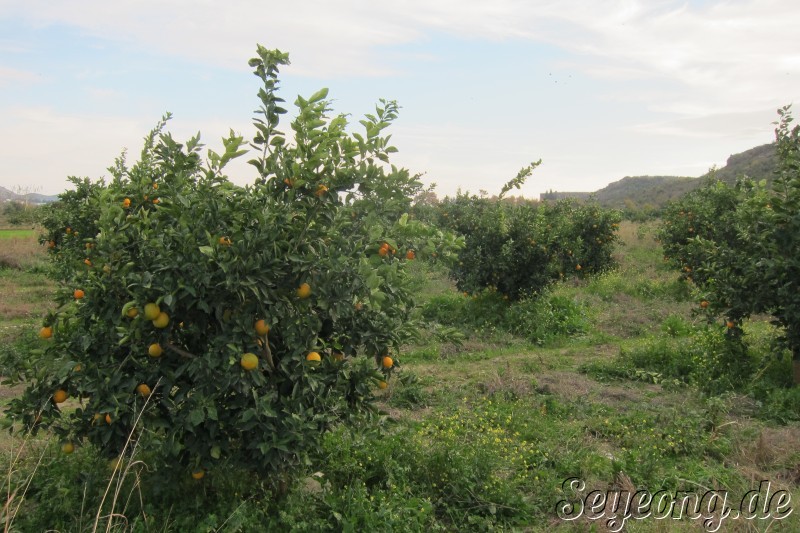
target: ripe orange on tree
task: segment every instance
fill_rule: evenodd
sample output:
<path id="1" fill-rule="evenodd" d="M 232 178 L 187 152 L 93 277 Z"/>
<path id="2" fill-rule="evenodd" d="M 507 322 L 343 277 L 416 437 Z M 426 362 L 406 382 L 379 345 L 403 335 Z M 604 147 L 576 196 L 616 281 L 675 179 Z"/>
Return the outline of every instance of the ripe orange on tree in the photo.
<path id="1" fill-rule="evenodd" d="M 55 404 L 63 403 L 68 398 L 68 394 L 65 390 L 61 389 L 57 389 L 54 394 L 52 398 Z"/>
<path id="2" fill-rule="evenodd" d="M 204 477 L 205 473 L 204 470 L 196 470 L 191 473 L 192 478 L 196 480 L 200 480 Z"/>
<path id="3" fill-rule="evenodd" d="M 264 337 L 269 333 L 270 329 L 269 324 L 268 326 L 263 318 L 259 320 L 254 323 L 254 328 L 258 336 Z"/>
<path id="4" fill-rule="evenodd" d="M 323 195 L 328 191 L 328 187 L 323 184 L 319 184 L 315 193 L 316 197 L 320 197 Z"/>
<path id="5" fill-rule="evenodd" d="M 321 357 L 319 353 L 315 351 L 312 351 L 307 354 L 306 359 L 309 362 L 316 363 L 321 361 Z"/>
<path id="6" fill-rule="evenodd" d="M 415 254 L 414 250 L 408 250 L 406 254 L 406 259 L 409 260 L 414 260 L 415 258 Z"/>
<path id="7" fill-rule="evenodd" d="M 104 417 L 106 424 L 111 424 L 112 422 L 112 418 L 110 414 L 108 412 Z"/>
<path id="8" fill-rule="evenodd" d="M 392 368 L 392 367 L 394 363 L 392 358 L 388 356 L 384 356 L 382 359 L 382 366 L 387 369 Z"/>
<path id="9" fill-rule="evenodd" d="M 80 289 L 76 289 L 73 293 L 74 298 L 77 300 L 84 298 L 85 294 L 85 292 L 84 291 Z"/>
<path id="10" fill-rule="evenodd" d="M 141 396 L 145 398 L 149 397 L 151 393 L 151 389 L 150 388 L 147 384 L 143 383 L 137 386 L 136 390 Z"/>
<path id="11" fill-rule="evenodd" d="M 163 352 L 162 348 L 159 343 L 154 343 L 149 346 L 148 350 L 148 354 L 152 357 L 156 358 L 161 356 Z"/>
<path id="12" fill-rule="evenodd" d="M 139 315 L 138 314 L 138 309 L 135 307 L 130 307 L 126 313 L 126 314 L 128 318 L 134 318 Z"/>
<path id="13" fill-rule="evenodd" d="M 382 380 L 378 383 L 379 388 L 382 389 L 382 390 L 387 388 L 388 387 L 388 383 L 386 381 Z"/>
<path id="14" fill-rule="evenodd" d="M 298 287 L 297 292 L 297 296 L 302 299 L 305 299 L 309 297 L 311 293 L 311 288 L 309 284 L 307 283 L 303 283 Z"/>
<path id="15" fill-rule="evenodd" d="M 39 337 L 43 339 L 50 339 L 52 336 L 53 332 L 52 327 L 48 326 L 47 326 L 41 328 L 39 333 Z"/>
<path id="16" fill-rule="evenodd" d="M 129 198 L 125 198 L 122 203 L 123 207 L 125 208 L 129 208 L 131 204 L 131 200 Z"/>
<path id="17" fill-rule="evenodd" d="M 702 300 L 700 303 L 700 307 L 704 309 L 705 309 L 709 306 L 709 302 L 706 300 Z"/>
<path id="18" fill-rule="evenodd" d="M 152 322 L 155 327 L 161 329 L 166 328 L 169 323 L 169 315 L 165 312 L 162 311 Z"/>
<path id="19" fill-rule="evenodd" d="M 241 356 L 240 362 L 240 366 L 244 369 L 248 371 L 254 370 L 258 367 L 259 359 L 255 354 L 251 353 L 246 353 Z"/>
<path id="20" fill-rule="evenodd" d="M 75 448 L 73 443 L 71 442 L 65 442 L 62 446 L 62 452 L 68 455 L 73 453 Z"/>

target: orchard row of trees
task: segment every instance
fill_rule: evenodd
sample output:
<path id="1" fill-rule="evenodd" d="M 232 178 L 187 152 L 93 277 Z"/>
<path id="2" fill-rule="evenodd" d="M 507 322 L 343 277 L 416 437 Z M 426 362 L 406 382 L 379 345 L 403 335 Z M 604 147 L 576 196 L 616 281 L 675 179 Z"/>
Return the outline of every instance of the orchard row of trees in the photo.
<path id="1" fill-rule="evenodd" d="M 165 131 L 168 114 L 146 139 L 139 161 L 129 165 L 123 154 L 109 170 L 113 177 L 108 183 L 73 178 L 74 189 L 63 193 L 42 219 L 53 275 L 59 283 L 56 306 L 40 327 L 41 348 L 15 377 L 30 384 L 21 398 L 12 401 L 9 413 L 33 431 L 49 427 L 71 452 L 80 443 L 91 442 L 117 466 L 136 449 L 151 467 L 203 476 L 205 472 L 230 465 L 261 474 L 278 490 L 294 467 L 307 462 L 322 433 L 333 425 L 372 414 L 375 389 L 383 388 L 401 362 L 400 348 L 421 330 L 405 265 L 416 259 L 447 262 L 462 291 L 499 290 L 512 299 L 535 294 L 559 278 L 601 270 L 609 265 L 618 216 L 595 207 L 564 203 L 551 206 L 507 205 L 464 195 L 442 204 L 434 216 L 412 216 L 412 199 L 423 191 L 419 178 L 389 163 L 393 148 L 385 131 L 397 117 L 397 104 L 383 101 L 360 122 L 364 130 L 351 134 L 345 115 L 330 116 L 326 89 L 294 102 L 298 117 L 290 124 L 291 138 L 280 130 L 285 101 L 279 96 L 279 68 L 289 63 L 285 53 L 260 47 L 250 64 L 261 85 L 252 142 L 230 132 L 220 152 L 204 151 L 198 136 L 181 144 Z M 224 174 L 226 163 L 250 151 L 258 177 L 252 186 L 236 187 Z M 536 165 L 527 166 L 502 192 L 520 184 Z"/>

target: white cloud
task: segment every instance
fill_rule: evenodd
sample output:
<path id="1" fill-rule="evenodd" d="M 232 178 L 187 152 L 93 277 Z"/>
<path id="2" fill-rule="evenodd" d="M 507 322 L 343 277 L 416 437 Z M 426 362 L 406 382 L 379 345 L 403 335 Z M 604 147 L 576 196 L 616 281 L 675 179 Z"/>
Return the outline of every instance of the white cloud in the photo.
<path id="1" fill-rule="evenodd" d="M 33 72 L 0 66 L 0 87 L 9 86 L 7 85 L 22 83 L 36 83 L 42 80 L 41 76 Z"/>

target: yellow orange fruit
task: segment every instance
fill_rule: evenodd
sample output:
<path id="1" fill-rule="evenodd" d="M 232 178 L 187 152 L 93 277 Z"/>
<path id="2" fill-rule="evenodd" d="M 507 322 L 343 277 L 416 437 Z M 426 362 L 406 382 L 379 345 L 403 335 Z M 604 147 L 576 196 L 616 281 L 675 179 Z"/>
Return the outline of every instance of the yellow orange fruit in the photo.
<path id="1" fill-rule="evenodd" d="M 135 307 L 130 307 L 126 313 L 126 314 L 128 318 L 134 318 L 139 315 L 138 314 L 138 309 Z"/>
<path id="2" fill-rule="evenodd" d="M 582 268 L 583 267 L 579 264 L 577 265 L 576 266 L 576 270 L 580 271 Z"/>
<path id="3" fill-rule="evenodd" d="M 302 299 L 305 299 L 309 297 L 311 293 L 311 288 L 309 284 L 307 283 L 302 283 L 298 288 L 296 292 L 297 292 L 297 296 Z"/>
<path id="4" fill-rule="evenodd" d="M 730 329 L 734 328 L 735 327 L 735 323 L 732 321 L 728 320 L 726 323 L 727 328 Z"/>
<path id="5" fill-rule="evenodd" d="M 246 370 L 249 371 L 256 369 L 258 367 L 259 359 L 255 354 L 251 353 L 245 353 L 241 358 L 240 363 L 241 367 Z"/>
<path id="6" fill-rule="evenodd" d="M 62 446 L 62 452 L 68 455 L 73 453 L 75 448 L 73 443 L 71 442 L 65 442 Z"/>
<path id="7" fill-rule="evenodd" d="M 700 307 L 704 309 L 705 309 L 708 307 L 709 303 L 708 301 L 704 300 L 700 302 Z"/>
<path id="8" fill-rule="evenodd" d="M 169 323 L 169 315 L 165 312 L 161 312 L 152 322 L 155 327 L 161 329 L 166 328 Z"/>
<path id="9" fill-rule="evenodd" d="M 92 264 L 91 260 L 88 258 L 87 257 L 84 261 L 84 263 L 85 265 L 90 267 Z"/>
<path id="10" fill-rule="evenodd" d="M 53 401 L 57 404 L 63 403 L 68 398 L 68 394 L 66 391 L 62 389 L 57 389 L 59 390 L 56 390 L 52 397 Z"/>
<path id="11" fill-rule="evenodd" d="M 414 260 L 415 258 L 415 254 L 414 250 L 408 250 L 406 254 L 406 259 L 409 260 Z"/>
<path id="12" fill-rule="evenodd" d="M 163 352 L 162 348 L 159 343 L 154 343 L 149 346 L 148 350 L 148 354 L 152 357 L 156 358 L 161 356 Z"/>
<path id="13" fill-rule="evenodd" d="M 388 356 L 384 356 L 382 359 L 382 366 L 387 369 L 391 368 L 394 364 L 394 362 L 392 358 Z"/>
<path id="14" fill-rule="evenodd" d="M 44 339 L 48 339 L 52 337 L 53 332 L 52 327 L 48 326 L 46 326 L 41 328 L 39 334 L 40 338 Z"/>
<path id="15" fill-rule="evenodd" d="M 107 424 L 111 424 L 112 423 L 112 419 L 110 414 L 107 413 L 105 416 L 105 421 Z"/>
<path id="16" fill-rule="evenodd" d="M 307 353 L 306 360 L 309 362 L 315 363 L 321 361 L 321 357 L 319 353 L 315 351 L 314 351 Z"/>
<path id="17" fill-rule="evenodd" d="M 84 291 L 80 289 L 76 289 L 73 293 L 74 298 L 77 300 L 84 298 L 85 294 L 85 292 Z"/>
<path id="18" fill-rule="evenodd" d="M 266 324 L 265 320 L 261 319 L 254 323 L 254 328 L 258 336 L 265 336 L 269 333 L 270 329 L 269 325 Z"/>
<path id="19" fill-rule="evenodd" d="M 319 184 L 315 193 L 316 196 L 320 197 L 325 194 L 328 190 L 328 187 L 323 184 Z"/>
<path id="20" fill-rule="evenodd" d="M 145 398 L 149 397 L 151 393 L 151 389 L 150 388 L 147 384 L 143 383 L 137 386 L 136 391 L 144 398 Z"/>
<path id="21" fill-rule="evenodd" d="M 144 307 L 144 317 L 148 320 L 154 320 L 158 317 L 161 312 L 158 304 L 150 302 L 152 303 L 147 303 Z"/>
<path id="22" fill-rule="evenodd" d="M 385 389 L 388 387 L 388 383 L 386 381 L 380 380 L 382 381 L 379 381 L 378 385 L 380 389 Z"/>
<path id="23" fill-rule="evenodd" d="M 131 204 L 131 200 L 129 198 L 125 198 L 122 203 L 123 207 L 125 208 L 129 208 Z"/>
<path id="24" fill-rule="evenodd" d="M 196 480 L 200 480 L 204 477 L 205 473 L 203 470 L 196 470 L 191 473 L 192 478 Z"/>

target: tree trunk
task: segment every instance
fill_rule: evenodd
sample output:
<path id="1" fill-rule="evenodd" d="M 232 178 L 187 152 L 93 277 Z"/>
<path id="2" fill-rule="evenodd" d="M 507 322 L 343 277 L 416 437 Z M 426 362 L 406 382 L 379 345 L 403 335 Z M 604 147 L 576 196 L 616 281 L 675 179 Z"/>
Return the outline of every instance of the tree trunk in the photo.
<path id="1" fill-rule="evenodd" d="M 800 347 L 795 347 L 793 351 L 793 362 L 792 360 L 793 368 L 793 383 L 796 387 L 800 382 Z"/>

